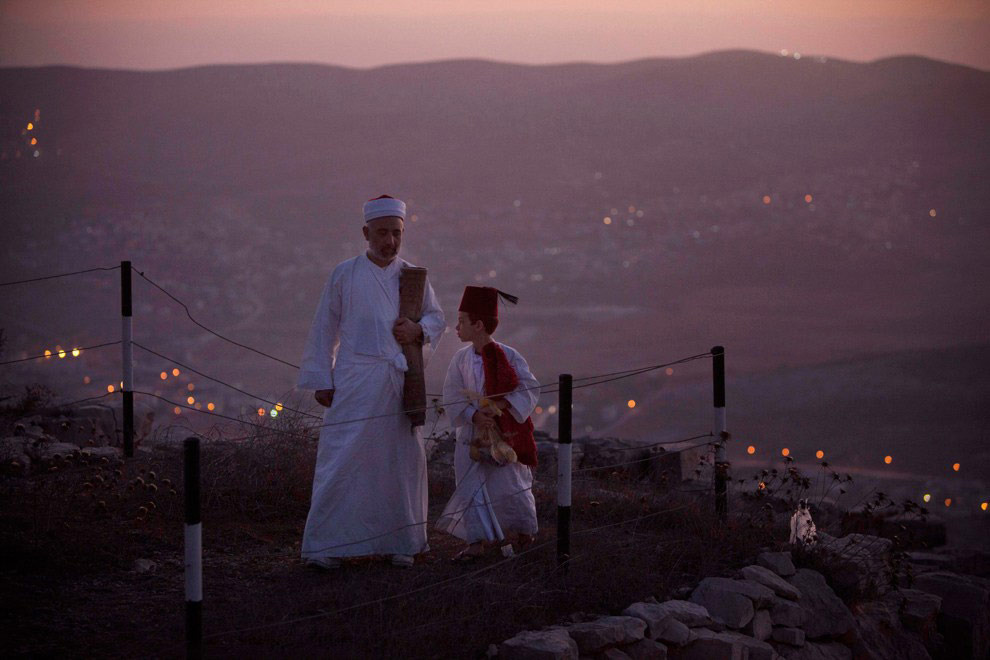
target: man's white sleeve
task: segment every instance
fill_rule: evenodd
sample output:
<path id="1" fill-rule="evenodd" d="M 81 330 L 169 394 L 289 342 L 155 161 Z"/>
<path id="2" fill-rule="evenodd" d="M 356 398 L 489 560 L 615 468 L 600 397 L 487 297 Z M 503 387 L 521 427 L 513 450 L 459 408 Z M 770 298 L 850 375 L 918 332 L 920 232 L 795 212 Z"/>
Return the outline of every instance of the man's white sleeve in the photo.
<path id="1" fill-rule="evenodd" d="M 424 344 L 429 344 L 431 349 L 429 354 L 423 353 L 426 360 L 435 350 L 446 329 L 445 318 L 431 284 L 427 278 L 423 304 L 423 313 L 419 322 L 424 334 Z"/>
<path id="2" fill-rule="evenodd" d="M 336 270 L 327 281 L 314 317 L 304 351 L 297 386 L 302 389 L 317 390 L 334 389 L 333 370 L 334 357 L 339 343 L 341 307 L 341 282 Z"/>
<path id="3" fill-rule="evenodd" d="M 531 372 L 525 359 L 516 350 L 507 351 L 512 366 L 516 372 L 519 379 L 519 384 L 515 391 L 506 395 L 506 400 L 511 405 L 509 409 L 517 422 L 522 423 L 531 415 L 538 402 L 540 394 L 540 385 Z"/>

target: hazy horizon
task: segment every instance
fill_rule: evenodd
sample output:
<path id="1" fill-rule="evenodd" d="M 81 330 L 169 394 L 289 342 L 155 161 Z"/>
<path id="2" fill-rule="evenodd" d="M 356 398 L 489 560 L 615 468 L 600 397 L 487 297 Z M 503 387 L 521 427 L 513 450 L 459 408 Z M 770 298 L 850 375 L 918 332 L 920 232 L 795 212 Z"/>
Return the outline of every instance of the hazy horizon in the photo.
<path id="1" fill-rule="evenodd" d="M 681 58 L 728 50 L 750 50 L 865 62 L 899 56 L 918 56 L 990 70 L 990 6 L 978 0 L 953 0 L 933 6 L 927 2 L 885 0 L 865 6 L 845 0 L 791 2 L 785 10 L 757 0 L 702 1 L 674 0 L 660 9 L 640 0 L 622 0 L 606 10 L 549 0 L 502 3 L 496 8 L 479 3 L 434 0 L 425 3 L 393 2 L 243 2 L 228 0 L 206 5 L 185 0 L 141 3 L 140 7 L 118 0 L 91 2 L 60 0 L 38 5 L 21 0 L 0 3 L 0 67 L 62 65 L 96 68 L 162 70 L 219 64 L 312 63 L 363 69 L 389 65 L 464 59 L 482 59 L 515 64 L 538 65 L 582 62 L 608 64 L 654 58 Z"/>

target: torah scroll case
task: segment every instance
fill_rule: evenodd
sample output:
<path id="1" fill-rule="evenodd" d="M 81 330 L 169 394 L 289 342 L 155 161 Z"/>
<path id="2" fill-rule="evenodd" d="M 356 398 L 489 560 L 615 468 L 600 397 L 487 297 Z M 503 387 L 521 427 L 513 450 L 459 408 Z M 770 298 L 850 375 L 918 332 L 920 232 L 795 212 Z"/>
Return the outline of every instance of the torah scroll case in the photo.
<path id="1" fill-rule="evenodd" d="M 403 394 L 403 408 L 410 419 L 413 427 L 424 426 L 426 418 L 426 393 L 424 369 L 423 348 L 421 343 L 402 345 L 402 350 L 408 365 L 408 369 L 405 374 Z M 427 268 L 403 266 L 401 270 L 399 290 L 400 297 L 399 310 L 400 317 L 405 317 L 418 323 L 422 316 L 422 309 L 425 292 L 427 273 Z"/>

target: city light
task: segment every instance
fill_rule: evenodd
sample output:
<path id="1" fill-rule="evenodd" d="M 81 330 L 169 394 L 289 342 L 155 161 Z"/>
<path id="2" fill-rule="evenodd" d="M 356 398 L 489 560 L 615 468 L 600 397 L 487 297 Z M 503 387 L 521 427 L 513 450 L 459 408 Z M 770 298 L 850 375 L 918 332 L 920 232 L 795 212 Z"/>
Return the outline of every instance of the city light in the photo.
<path id="1" fill-rule="evenodd" d="M 763 204 L 768 205 L 771 203 L 771 198 L 768 194 L 762 197 Z"/>
<path id="2" fill-rule="evenodd" d="M 26 129 L 29 131 L 33 130 L 34 126 L 33 123 L 28 122 Z"/>
<path id="3" fill-rule="evenodd" d="M 109 393 L 113 393 L 115 390 L 115 386 L 111 384 L 107 386 L 107 392 Z"/>
<path id="4" fill-rule="evenodd" d="M 52 354 L 53 353 L 49 350 L 47 348 L 44 352 L 44 356 L 46 360 L 47 359 L 51 358 Z"/>
<path id="5" fill-rule="evenodd" d="M 627 404 L 628 408 L 632 409 L 636 407 L 636 401 L 631 399 L 627 401 Z"/>
<path id="6" fill-rule="evenodd" d="M 65 350 L 63 349 L 59 349 L 58 352 L 58 356 L 60 359 L 65 358 L 67 354 Z"/>
<path id="7" fill-rule="evenodd" d="M 555 405 L 551 405 L 547 408 L 547 412 L 552 415 L 556 413 L 557 412 L 557 408 Z"/>
<path id="8" fill-rule="evenodd" d="M 72 351 L 72 355 L 73 357 L 77 357 L 81 354 L 81 350 L 78 348 L 74 348 Z"/>
<path id="9" fill-rule="evenodd" d="M 195 389 L 195 387 L 193 383 L 189 383 L 187 386 L 187 390 L 191 392 Z"/>
<path id="10" fill-rule="evenodd" d="M 211 402 L 210 401 L 207 405 L 207 409 L 210 411 L 216 410 L 215 409 L 215 404 Z"/>
<path id="11" fill-rule="evenodd" d="M 960 462 L 959 464 L 958 462 L 953 464 L 952 469 L 957 472 L 960 470 Z"/>
<path id="12" fill-rule="evenodd" d="M 927 503 L 931 501 L 931 494 L 927 493 L 923 495 L 923 501 Z"/>
<path id="13" fill-rule="evenodd" d="M 824 451 L 822 450 L 818 450 L 816 453 L 816 458 L 821 459 L 825 458 L 824 457 Z"/>
<path id="14" fill-rule="evenodd" d="M 986 511 L 988 510 L 988 503 L 989 502 L 985 501 L 981 503 L 981 510 Z"/>
<path id="15" fill-rule="evenodd" d="M 543 412 L 543 408 L 540 406 L 536 406 L 534 410 L 535 413 L 538 414 L 542 414 Z"/>
<path id="16" fill-rule="evenodd" d="M 83 381 L 83 383 L 88 385 L 89 384 L 91 383 L 91 378 L 88 376 L 84 376 Z"/>
<path id="17" fill-rule="evenodd" d="M 176 377 L 180 375 L 180 370 L 177 368 L 173 368 L 172 373 L 173 376 Z"/>
<path id="18" fill-rule="evenodd" d="M 936 209 L 933 208 L 929 210 L 929 214 L 932 218 L 936 217 L 937 214 Z"/>
<path id="19" fill-rule="evenodd" d="M 892 456 L 888 455 L 884 457 L 884 463 L 887 464 L 891 464 L 892 462 Z"/>
<path id="20" fill-rule="evenodd" d="M 606 225 L 610 225 L 612 222 L 612 218 L 607 216 L 603 218 L 603 223 Z"/>
<path id="21" fill-rule="evenodd" d="M 781 454 L 785 457 L 789 456 L 790 452 L 788 448 L 784 448 L 781 450 Z"/>
<path id="22" fill-rule="evenodd" d="M 755 452 L 756 450 L 755 446 L 751 445 L 747 447 L 747 453 L 751 455 L 756 453 Z"/>
<path id="23" fill-rule="evenodd" d="M 191 396 L 190 396 L 186 398 L 188 406 L 189 405 L 193 405 L 195 402 L 195 398 Z"/>
<path id="24" fill-rule="evenodd" d="M 666 375 L 670 376 L 673 375 L 674 371 L 674 369 L 672 368 L 667 368 L 665 371 Z"/>
<path id="25" fill-rule="evenodd" d="M 273 418 L 277 417 L 278 413 L 278 411 L 277 410 L 273 408 L 270 412 L 270 416 Z"/>
<path id="26" fill-rule="evenodd" d="M 160 373 L 160 379 L 162 380 L 166 380 L 168 376 L 167 377 L 167 373 L 163 371 L 163 372 Z"/>
<path id="27" fill-rule="evenodd" d="M 944 500 L 944 504 L 946 507 L 950 507 L 952 503 L 952 499 L 951 498 L 947 498 Z"/>
<path id="28" fill-rule="evenodd" d="M 258 415 L 263 417 L 265 415 L 265 411 L 263 408 L 259 408 L 257 411 L 257 413 Z"/>
<path id="29" fill-rule="evenodd" d="M 175 415 L 180 415 L 181 413 L 181 408 L 177 406 L 175 407 L 174 407 L 173 411 Z"/>
<path id="30" fill-rule="evenodd" d="M 275 408 L 275 409 L 277 412 L 281 412 L 283 408 L 283 405 L 280 403 L 276 403 Z"/>
<path id="31" fill-rule="evenodd" d="M 31 141 L 30 139 L 30 144 L 33 146 L 37 144 L 37 138 L 32 137 Z"/>

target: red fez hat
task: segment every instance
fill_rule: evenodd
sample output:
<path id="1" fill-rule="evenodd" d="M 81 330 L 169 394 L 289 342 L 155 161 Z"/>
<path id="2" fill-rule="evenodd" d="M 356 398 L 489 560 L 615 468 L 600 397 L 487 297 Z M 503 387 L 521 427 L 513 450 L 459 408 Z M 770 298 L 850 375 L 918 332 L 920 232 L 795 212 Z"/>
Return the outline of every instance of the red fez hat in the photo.
<path id="1" fill-rule="evenodd" d="M 485 317 L 498 318 L 498 298 L 500 297 L 507 302 L 514 304 L 518 303 L 518 297 L 506 293 L 491 287 L 466 286 L 458 311 Z"/>

